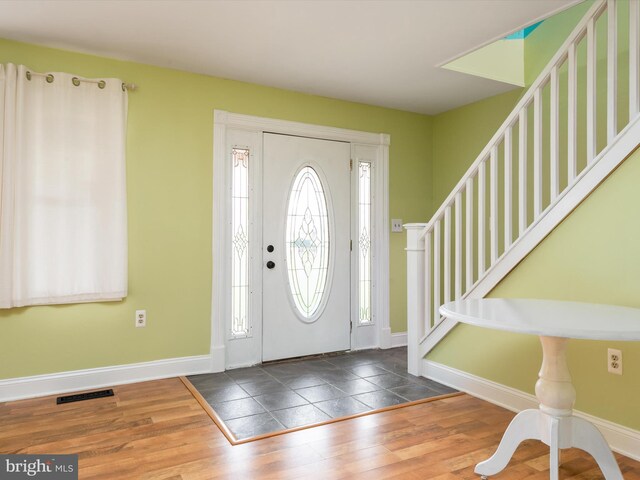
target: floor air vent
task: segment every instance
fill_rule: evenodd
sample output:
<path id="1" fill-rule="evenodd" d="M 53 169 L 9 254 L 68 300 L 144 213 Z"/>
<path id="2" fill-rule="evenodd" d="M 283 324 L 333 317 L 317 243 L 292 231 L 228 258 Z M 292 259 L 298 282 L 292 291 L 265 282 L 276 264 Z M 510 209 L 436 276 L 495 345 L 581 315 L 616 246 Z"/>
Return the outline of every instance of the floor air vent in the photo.
<path id="1" fill-rule="evenodd" d="M 57 404 L 63 404 L 80 401 L 93 399 L 114 396 L 113 389 L 106 389 L 108 390 L 103 390 L 65 396 L 58 397 L 56 401 Z"/>

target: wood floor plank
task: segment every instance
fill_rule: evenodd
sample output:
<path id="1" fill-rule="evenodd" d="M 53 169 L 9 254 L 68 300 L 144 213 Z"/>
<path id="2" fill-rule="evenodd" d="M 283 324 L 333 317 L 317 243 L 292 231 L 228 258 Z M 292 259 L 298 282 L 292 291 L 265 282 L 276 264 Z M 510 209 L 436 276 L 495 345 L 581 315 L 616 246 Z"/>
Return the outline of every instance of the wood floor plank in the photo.
<path id="1" fill-rule="evenodd" d="M 0 453 L 78 453 L 80 479 L 189 480 L 251 479 L 270 480 L 369 480 L 453 480 L 478 479 L 473 467 L 493 453 L 513 413 L 467 395 L 458 396 L 299 431 L 254 442 L 232 446 L 180 380 L 176 378 L 114 387 L 114 397 L 56 406 L 55 396 L 0 404 Z M 548 447 L 536 441 L 526 441 L 516 452 L 507 469 L 491 479 L 538 480 L 548 479 Z M 603 478 L 593 459 L 579 449 L 563 450 L 561 479 L 590 480 Z M 640 463 L 617 455 L 625 480 L 640 480 Z"/>

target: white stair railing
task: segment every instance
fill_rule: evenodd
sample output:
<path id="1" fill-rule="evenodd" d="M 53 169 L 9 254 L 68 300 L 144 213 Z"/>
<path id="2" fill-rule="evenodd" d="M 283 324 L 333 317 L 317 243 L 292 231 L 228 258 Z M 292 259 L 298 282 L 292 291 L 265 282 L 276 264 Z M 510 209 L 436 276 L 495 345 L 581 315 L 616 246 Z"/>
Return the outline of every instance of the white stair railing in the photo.
<path id="1" fill-rule="evenodd" d="M 628 9 L 628 37 L 618 25 L 618 8 L 623 6 L 618 0 L 599 0 L 594 3 L 427 224 L 407 225 L 408 293 L 408 352 L 410 373 L 419 374 L 420 359 L 456 324 L 443 320 L 438 311 L 441 304 L 470 296 L 483 296 L 527 254 L 638 145 L 639 136 L 621 141 L 620 137 L 634 127 L 640 110 L 639 61 L 640 48 L 639 19 L 639 0 L 626 0 L 624 7 Z M 599 68 L 597 44 L 606 41 L 606 67 L 603 57 Z M 606 109 L 597 109 L 598 95 L 606 91 Z M 616 159 L 596 168 L 595 164 L 615 154 Z M 628 68 L 628 78 L 621 76 Z"/>

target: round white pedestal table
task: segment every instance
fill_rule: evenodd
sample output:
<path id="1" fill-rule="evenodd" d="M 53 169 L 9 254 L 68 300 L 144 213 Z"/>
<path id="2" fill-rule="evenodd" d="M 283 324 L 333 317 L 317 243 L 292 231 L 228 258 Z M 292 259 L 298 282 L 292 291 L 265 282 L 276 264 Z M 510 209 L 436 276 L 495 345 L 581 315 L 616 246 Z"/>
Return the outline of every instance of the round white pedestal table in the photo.
<path id="1" fill-rule="evenodd" d="M 517 414 L 508 427 L 494 455 L 476 466 L 475 472 L 484 478 L 501 472 L 507 465 L 519 444 L 528 439 L 539 440 L 550 446 L 550 480 L 559 480 L 559 450 L 574 447 L 584 450 L 593 456 L 603 473 L 606 480 L 624 480 L 619 467 L 606 441 L 598 429 L 591 423 L 573 415 L 572 411 L 576 396 L 566 360 L 566 350 L 569 339 L 613 340 L 618 341 L 640 341 L 640 309 L 598 304 L 544 300 L 490 298 L 460 300 L 442 305 L 439 312 L 444 316 L 471 325 L 519 333 L 538 335 L 542 344 L 543 360 L 535 388 L 536 396 L 540 403 L 539 409 L 525 410 Z"/>

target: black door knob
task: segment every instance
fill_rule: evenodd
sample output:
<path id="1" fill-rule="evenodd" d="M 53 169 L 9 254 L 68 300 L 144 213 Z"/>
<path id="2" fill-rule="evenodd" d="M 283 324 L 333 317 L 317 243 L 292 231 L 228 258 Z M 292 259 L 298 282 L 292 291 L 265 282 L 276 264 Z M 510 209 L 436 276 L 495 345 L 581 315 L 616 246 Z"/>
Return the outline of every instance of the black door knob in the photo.
<path id="1" fill-rule="evenodd" d="M 272 245 L 268 245 L 267 247 L 267 251 L 270 253 L 274 251 L 274 246 Z"/>
<path id="2" fill-rule="evenodd" d="M 275 267 L 275 263 L 272 261 L 268 261 L 266 265 L 268 269 L 273 269 Z"/>

